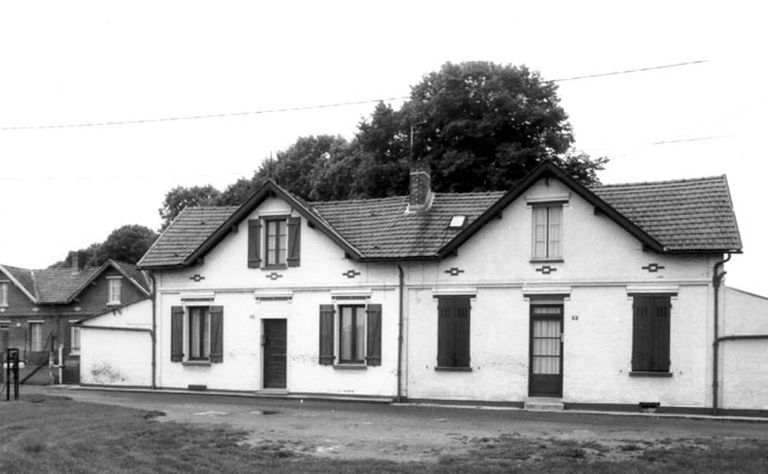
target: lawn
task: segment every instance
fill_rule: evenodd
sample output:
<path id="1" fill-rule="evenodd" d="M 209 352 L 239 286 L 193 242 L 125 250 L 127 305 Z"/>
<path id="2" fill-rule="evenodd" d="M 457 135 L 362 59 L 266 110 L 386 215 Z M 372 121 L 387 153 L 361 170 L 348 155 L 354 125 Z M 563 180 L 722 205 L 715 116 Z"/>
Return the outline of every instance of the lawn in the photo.
<path id="1" fill-rule="evenodd" d="M 457 455 L 439 455 L 434 463 L 418 462 L 399 463 L 380 460 L 343 460 L 316 456 L 298 449 L 288 440 L 265 440 L 255 446 L 243 443 L 248 433 L 222 427 L 209 427 L 157 421 L 162 414 L 114 406 L 76 402 L 67 398 L 37 395 L 21 401 L 0 403 L 0 473 L 59 472 L 407 472 L 598 472 L 768 472 L 768 441 L 737 438 L 673 439 L 657 441 L 579 441 L 549 438 L 531 438 L 512 433 L 494 437 L 466 438 L 462 440 L 468 449 Z"/>

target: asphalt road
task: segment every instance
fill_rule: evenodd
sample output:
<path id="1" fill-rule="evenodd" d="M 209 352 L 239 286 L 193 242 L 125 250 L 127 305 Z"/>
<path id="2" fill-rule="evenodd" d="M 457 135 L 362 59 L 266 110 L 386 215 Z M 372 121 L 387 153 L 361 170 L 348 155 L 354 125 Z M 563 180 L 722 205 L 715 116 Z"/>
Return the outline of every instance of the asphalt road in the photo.
<path id="1" fill-rule="evenodd" d="M 558 412 L 533 412 L 514 410 L 382 405 L 369 403 L 297 400 L 194 394 L 121 392 L 22 386 L 22 396 L 38 393 L 67 396 L 79 401 L 125 406 L 146 410 L 155 410 L 166 413 L 158 420 L 207 424 L 222 424 L 247 431 L 251 443 L 281 442 L 296 450 L 337 457 L 377 457 L 387 459 L 432 459 L 440 454 L 465 448 L 469 439 L 505 435 L 607 442 L 622 441 L 709 438 L 753 438 L 768 439 L 768 423 L 752 422 L 732 422 L 646 416 L 631 416 Z"/>

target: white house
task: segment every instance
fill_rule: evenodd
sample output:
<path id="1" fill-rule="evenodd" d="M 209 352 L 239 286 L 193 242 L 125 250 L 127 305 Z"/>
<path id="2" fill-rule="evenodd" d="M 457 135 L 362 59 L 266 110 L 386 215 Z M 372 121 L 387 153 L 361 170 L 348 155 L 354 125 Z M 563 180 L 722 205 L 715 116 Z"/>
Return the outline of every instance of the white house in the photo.
<path id="1" fill-rule="evenodd" d="M 153 277 L 153 387 L 386 397 L 410 400 L 444 400 L 522 405 L 535 397 L 546 397 L 567 407 L 606 407 L 636 409 L 641 405 L 671 410 L 768 409 L 768 393 L 761 388 L 743 389 L 768 382 L 767 370 L 752 364 L 750 373 L 740 372 L 714 342 L 725 334 L 723 267 L 726 255 L 740 251 L 741 243 L 725 177 L 633 184 L 584 187 L 550 162 L 544 162 L 509 192 L 467 193 L 431 193 L 428 168 L 417 166 L 411 173 L 411 195 L 391 198 L 307 203 L 269 181 L 239 207 L 185 208 L 138 264 Z M 765 352 L 765 340 L 754 339 L 759 351 Z M 761 329 L 745 324 L 744 331 L 754 334 Z"/>

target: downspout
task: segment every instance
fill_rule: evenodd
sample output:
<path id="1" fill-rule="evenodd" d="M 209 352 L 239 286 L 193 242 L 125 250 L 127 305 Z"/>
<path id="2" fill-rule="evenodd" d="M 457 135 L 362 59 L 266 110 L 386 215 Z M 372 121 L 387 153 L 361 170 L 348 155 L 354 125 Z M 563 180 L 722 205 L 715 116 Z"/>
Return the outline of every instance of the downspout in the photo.
<path id="1" fill-rule="evenodd" d="M 713 355 L 712 404 L 712 414 L 717 416 L 718 412 L 719 362 L 719 345 L 720 341 L 719 334 L 719 290 L 722 280 L 727 272 L 719 273 L 719 268 L 731 259 L 732 254 L 728 252 L 726 258 L 716 262 L 713 267 L 714 308 L 714 324 Z"/>
<path id="2" fill-rule="evenodd" d="M 396 402 L 398 403 L 402 402 L 402 391 L 401 387 L 402 379 L 402 367 L 403 335 L 404 305 L 404 272 L 402 267 L 398 262 L 397 266 L 399 274 L 399 299 L 398 334 L 398 346 L 397 369 L 397 379 Z"/>
<path id="3" fill-rule="evenodd" d="M 154 274 L 150 271 L 147 271 L 151 281 L 151 286 L 152 318 L 152 329 L 150 334 L 152 347 L 151 374 L 151 389 L 157 389 L 156 382 L 156 282 Z"/>

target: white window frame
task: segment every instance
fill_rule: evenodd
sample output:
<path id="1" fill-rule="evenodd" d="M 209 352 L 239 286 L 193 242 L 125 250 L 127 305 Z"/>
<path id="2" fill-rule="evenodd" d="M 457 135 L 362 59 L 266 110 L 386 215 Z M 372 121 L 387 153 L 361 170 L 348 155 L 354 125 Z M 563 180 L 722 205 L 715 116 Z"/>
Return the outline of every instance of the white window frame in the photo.
<path id="1" fill-rule="evenodd" d="M 563 256 L 563 239 L 564 203 L 560 202 L 549 202 L 532 205 L 532 216 L 531 220 L 532 226 L 532 246 L 531 253 L 533 261 L 555 261 L 562 260 Z M 537 239 L 537 227 L 543 225 L 544 236 L 543 240 Z M 542 251 L 537 250 L 537 242 L 543 242 L 544 247 Z M 557 213 L 559 221 L 554 220 L 552 210 L 558 209 Z M 543 213 L 544 223 L 537 223 L 537 219 L 541 217 Z M 557 238 L 552 238 L 555 233 Z"/>
<path id="2" fill-rule="evenodd" d="M 81 346 L 81 327 L 74 324 L 79 320 L 70 320 L 70 355 L 79 355 Z M 75 341 L 77 341 L 77 345 L 75 347 Z"/>
<path id="3" fill-rule="evenodd" d="M 43 351 L 44 347 L 43 332 L 43 321 L 30 321 L 28 322 L 30 329 L 30 352 L 39 352 Z M 35 328 L 39 328 L 38 335 L 38 344 L 35 344 Z M 37 345 L 40 348 L 36 348 Z"/>
<path id="4" fill-rule="evenodd" d="M 9 282 L 5 280 L 1 281 L 0 282 L 0 307 L 8 307 L 8 292 Z"/>
<path id="5" fill-rule="evenodd" d="M 108 292 L 107 305 L 111 306 L 116 305 L 120 305 L 122 296 L 122 282 L 123 278 L 120 276 L 113 276 L 107 277 L 108 285 Z"/>
<path id="6" fill-rule="evenodd" d="M 210 305 L 199 304 L 185 306 L 183 328 L 184 338 L 183 336 L 184 350 L 184 361 L 197 362 L 210 362 L 211 340 L 211 326 Z M 202 340 L 199 345 L 203 352 L 197 357 L 192 357 L 192 319 L 194 311 L 199 311 L 200 317 L 204 318 L 203 331 L 199 336 Z"/>

